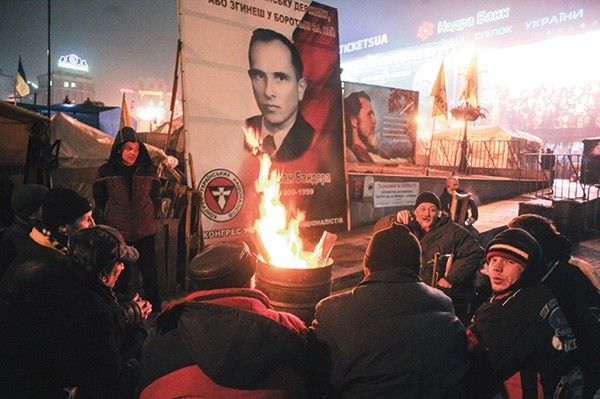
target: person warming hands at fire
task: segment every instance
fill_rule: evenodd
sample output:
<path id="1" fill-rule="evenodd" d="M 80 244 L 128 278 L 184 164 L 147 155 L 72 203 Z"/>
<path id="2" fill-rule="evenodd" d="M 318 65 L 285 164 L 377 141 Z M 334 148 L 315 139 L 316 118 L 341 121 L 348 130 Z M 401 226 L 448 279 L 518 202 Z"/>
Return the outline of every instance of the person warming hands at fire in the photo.
<path id="1" fill-rule="evenodd" d="M 137 391 L 140 399 L 161 399 L 187 397 L 235 398 L 308 398 L 305 377 L 308 364 L 308 353 L 305 344 L 306 324 L 296 316 L 289 313 L 274 310 L 266 294 L 254 288 L 252 279 L 257 267 L 257 258 L 243 241 L 213 243 L 190 261 L 189 272 L 190 289 L 194 292 L 182 299 L 173 301 L 167 305 L 156 321 L 157 336 L 145 346 L 141 359 L 142 369 Z"/>

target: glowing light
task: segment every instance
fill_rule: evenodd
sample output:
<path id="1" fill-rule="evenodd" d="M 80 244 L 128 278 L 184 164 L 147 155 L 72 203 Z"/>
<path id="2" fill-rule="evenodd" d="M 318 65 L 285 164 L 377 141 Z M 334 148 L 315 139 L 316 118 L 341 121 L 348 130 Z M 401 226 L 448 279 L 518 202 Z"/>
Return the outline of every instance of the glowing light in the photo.
<path id="1" fill-rule="evenodd" d="M 151 121 L 154 123 L 158 123 L 162 122 L 165 118 L 165 112 L 164 108 L 159 107 L 147 106 L 140 106 L 135 108 L 135 113 L 138 118 L 145 121 Z"/>
<path id="2" fill-rule="evenodd" d="M 280 267 L 295 268 L 307 268 L 309 261 L 303 251 L 303 244 L 299 234 L 299 226 L 304 217 L 304 212 L 299 212 L 288 221 L 288 215 L 287 211 L 280 201 L 280 173 L 274 170 L 270 171 L 271 161 L 268 155 L 264 153 L 260 155 L 260 168 L 259 177 L 256 183 L 257 192 L 263 194 L 260 206 L 260 217 L 255 223 L 255 228 L 269 264 Z"/>
<path id="3" fill-rule="evenodd" d="M 89 68 L 86 60 L 82 58 L 75 54 L 70 54 L 68 55 L 64 55 L 59 57 L 58 63 L 58 67 L 80 71 L 89 72 Z"/>
<path id="4" fill-rule="evenodd" d="M 253 155 L 258 156 L 260 165 L 258 178 L 255 183 L 256 191 L 261 197 L 259 208 L 260 215 L 254 226 L 260 255 L 263 261 L 273 266 L 284 268 L 309 268 L 322 267 L 328 264 L 330 252 L 337 238 L 335 234 L 324 232 L 320 241 L 312 253 L 303 250 L 303 242 L 300 236 L 299 227 L 304 218 L 304 212 L 292 209 L 289 213 L 280 201 L 280 183 L 281 173 L 276 170 L 271 170 L 272 163 L 269 155 L 264 152 L 259 131 L 252 128 L 242 127 L 247 145 L 251 150 Z"/>

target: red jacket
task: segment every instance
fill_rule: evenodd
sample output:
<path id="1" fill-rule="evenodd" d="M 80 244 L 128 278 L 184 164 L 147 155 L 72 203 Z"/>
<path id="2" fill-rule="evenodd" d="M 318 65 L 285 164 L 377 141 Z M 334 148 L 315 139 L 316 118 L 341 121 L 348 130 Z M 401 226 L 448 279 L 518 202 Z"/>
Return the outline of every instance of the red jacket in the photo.
<path id="1" fill-rule="evenodd" d="M 308 360 L 304 338 L 307 328 L 299 318 L 288 313 L 273 310 L 268 299 L 262 292 L 252 289 L 218 289 L 193 293 L 183 300 L 168 304 L 157 320 L 157 335 L 144 349 L 141 360 L 142 370 L 137 390 L 141 399 L 196 398 L 307 398 L 305 376 Z"/>
<path id="2" fill-rule="evenodd" d="M 127 242 L 134 242 L 142 238 L 155 234 L 156 229 L 154 220 L 155 206 L 158 206 L 158 198 L 161 185 L 145 145 L 139 141 L 137 135 L 131 131 L 130 136 L 118 134 L 111 149 L 110 160 L 98 169 L 98 176 L 92 187 L 95 205 L 95 214 L 96 222 L 106 224 L 119 230 Z M 129 167 L 123 164 L 119 150 L 126 141 L 140 142 L 138 158 L 134 165 Z"/>

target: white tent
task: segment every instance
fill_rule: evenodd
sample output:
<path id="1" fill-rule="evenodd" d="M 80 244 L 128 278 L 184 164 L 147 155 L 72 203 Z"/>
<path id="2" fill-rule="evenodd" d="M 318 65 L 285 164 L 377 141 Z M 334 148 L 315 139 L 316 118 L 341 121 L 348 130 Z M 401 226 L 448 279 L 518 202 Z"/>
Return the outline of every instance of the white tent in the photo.
<path id="1" fill-rule="evenodd" d="M 57 186 L 69 187 L 77 191 L 91 200 L 91 186 L 97 175 L 98 167 L 105 163 L 109 157 L 114 138 L 103 132 L 62 113 L 57 113 L 52 118 L 50 129 L 50 136 L 52 144 L 60 139 L 58 158 L 60 167 L 52 172 L 53 184 Z M 177 161 L 174 157 L 168 156 L 160 149 L 151 145 L 145 144 L 154 164 L 158 165 L 164 163 L 171 168 L 177 166 Z"/>

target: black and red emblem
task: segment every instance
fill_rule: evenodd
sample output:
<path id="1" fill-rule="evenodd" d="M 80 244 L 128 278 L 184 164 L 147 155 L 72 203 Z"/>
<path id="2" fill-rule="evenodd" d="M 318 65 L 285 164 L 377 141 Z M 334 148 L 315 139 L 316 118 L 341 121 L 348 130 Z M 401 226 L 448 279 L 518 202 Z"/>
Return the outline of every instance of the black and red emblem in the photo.
<path id="1" fill-rule="evenodd" d="M 202 179 L 199 185 L 199 189 L 203 198 L 202 209 L 202 213 L 211 220 L 219 222 L 224 222 L 233 219 L 240 211 L 242 207 L 244 199 L 244 191 L 243 186 L 240 180 L 235 174 L 228 170 L 224 169 L 216 169 L 207 173 Z"/>

